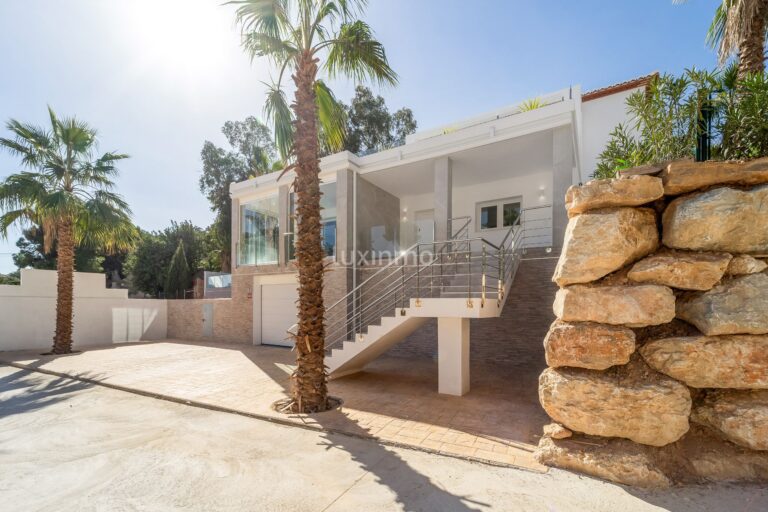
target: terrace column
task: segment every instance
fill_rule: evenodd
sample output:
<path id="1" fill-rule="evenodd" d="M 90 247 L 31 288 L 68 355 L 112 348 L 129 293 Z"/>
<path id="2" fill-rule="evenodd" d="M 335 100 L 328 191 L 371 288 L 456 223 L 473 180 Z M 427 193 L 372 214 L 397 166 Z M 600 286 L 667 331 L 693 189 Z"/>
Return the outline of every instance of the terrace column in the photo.
<path id="1" fill-rule="evenodd" d="M 289 237 L 285 236 L 291 231 L 290 216 L 290 185 L 281 185 L 278 190 L 278 216 L 279 228 L 278 265 L 284 268 L 288 263 L 288 243 Z"/>
<path id="2" fill-rule="evenodd" d="M 565 194 L 567 190 L 573 183 L 573 176 L 575 164 L 572 131 L 570 126 L 563 126 L 553 130 L 553 177 L 552 200 L 552 222 L 553 248 L 558 249 L 562 248 L 563 241 L 568 219 L 565 207 Z"/>
<path id="3" fill-rule="evenodd" d="M 470 318 L 440 317 L 438 321 L 438 393 L 443 394 L 461 396 L 469 392 L 470 386 L 469 354 L 470 334 Z"/>
<path id="4" fill-rule="evenodd" d="M 452 163 L 450 158 L 445 157 L 437 160 L 434 165 L 434 211 L 435 231 L 434 236 L 436 241 L 442 241 L 450 239 L 451 233 L 450 219 L 452 216 Z"/>

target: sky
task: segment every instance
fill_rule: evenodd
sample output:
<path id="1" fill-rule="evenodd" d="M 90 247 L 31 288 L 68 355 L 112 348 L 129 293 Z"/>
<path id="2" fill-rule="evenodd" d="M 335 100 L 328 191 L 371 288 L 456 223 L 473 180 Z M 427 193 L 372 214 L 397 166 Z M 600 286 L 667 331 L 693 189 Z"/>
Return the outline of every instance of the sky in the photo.
<path id="1" fill-rule="evenodd" d="M 234 23 L 234 7 L 217 0 L 0 0 L 0 136 L 8 136 L 4 124 L 9 118 L 45 125 L 48 104 L 61 116 L 74 115 L 98 129 L 100 150 L 130 153 L 131 159 L 121 162 L 117 188 L 133 208 L 135 222 L 144 229 L 157 230 L 184 218 L 206 227 L 214 217 L 197 186 L 202 167 L 199 155 L 205 139 L 224 146 L 221 127 L 225 121 L 263 115 L 265 85 L 274 72 L 265 61 L 252 61 L 241 51 L 239 31 Z M 718 0 L 694 0 L 674 5 L 671 0 L 370 0 L 365 18 L 385 47 L 392 67 L 399 75 L 398 87 L 373 90 L 384 96 L 391 111 L 404 106 L 412 109 L 421 129 L 429 129 L 578 83 L 586 91 L 656 71 L 678 73 L 689 67 L 714 68 L 717 59 L 703 40 Z M 14 270 L 11 258 L 20 231 L 13 231 L 6 240 L 0 239 L 0 273 Z M 0 179 L 21 170 L 16 158 L 0 152 Z M 332 87 L 340 99 L 348 102 L 356 85 L 350 81 L 332 81 Z"/>

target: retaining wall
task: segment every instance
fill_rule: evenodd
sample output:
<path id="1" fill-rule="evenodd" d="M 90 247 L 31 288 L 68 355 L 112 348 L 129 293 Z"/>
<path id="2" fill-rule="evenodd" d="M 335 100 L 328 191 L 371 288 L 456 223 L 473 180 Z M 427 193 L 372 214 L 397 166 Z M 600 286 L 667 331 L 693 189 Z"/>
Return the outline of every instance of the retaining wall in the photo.
<path id="1" fill-rule="evenodd" d="M 565 197 L 569 220 L 562 252 L 553 279 L 560 286 L 552 307 L 557 317 L 543 341 L 548 368 L 539 376 L 539 401 L 555 423 L 546 427 L 536 455 L 541 462 L 632 485 L 659 486 L 707 480 L 768 480 L 768 259 L 768 158 L 748 163 L 674 162 L 665 167 L 636 169 L 615 180 L 602 180 L 571 188 Z"/>

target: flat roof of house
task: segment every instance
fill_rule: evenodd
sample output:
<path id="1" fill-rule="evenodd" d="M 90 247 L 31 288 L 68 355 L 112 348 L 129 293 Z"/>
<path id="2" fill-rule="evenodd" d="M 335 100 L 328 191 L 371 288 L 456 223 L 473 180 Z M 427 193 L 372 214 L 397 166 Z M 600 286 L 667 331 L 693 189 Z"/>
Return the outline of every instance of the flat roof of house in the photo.
<path id="1" fill-rule="evenodd" d="M 659 73 L 654 71 L 653 73 L 611 85 L 585 92 L 582 96 L 582 102 L 585 102 L 596 99 L 637 88 L 646 86 L 653 78 L 658 77 Z"/>

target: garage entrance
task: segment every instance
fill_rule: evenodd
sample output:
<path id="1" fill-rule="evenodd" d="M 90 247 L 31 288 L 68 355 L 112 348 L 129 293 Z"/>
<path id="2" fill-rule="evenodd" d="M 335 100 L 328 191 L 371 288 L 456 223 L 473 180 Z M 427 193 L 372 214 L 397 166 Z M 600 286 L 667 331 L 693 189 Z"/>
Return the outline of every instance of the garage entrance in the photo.
<path id="1" fill-rule="evenodd" d="M 296 284 L 265 284 L 261 286 L 261 343 L 267 345 L 285 346 L 289 347 L 293 346 L 293 341 L 286 332 L 297 320 L 297 309 L 296 305 L 297 295 Z"/>

